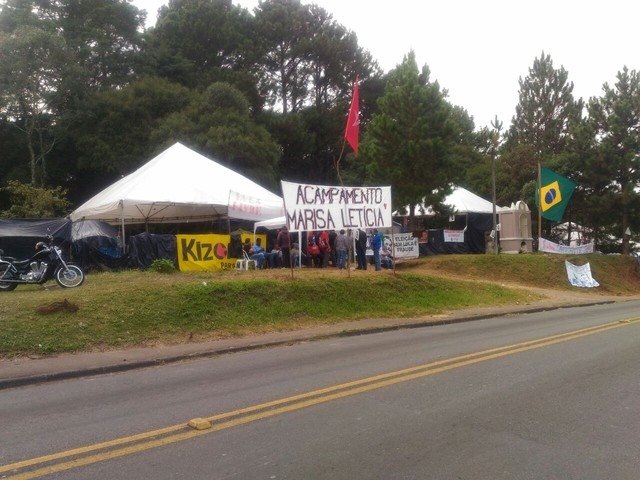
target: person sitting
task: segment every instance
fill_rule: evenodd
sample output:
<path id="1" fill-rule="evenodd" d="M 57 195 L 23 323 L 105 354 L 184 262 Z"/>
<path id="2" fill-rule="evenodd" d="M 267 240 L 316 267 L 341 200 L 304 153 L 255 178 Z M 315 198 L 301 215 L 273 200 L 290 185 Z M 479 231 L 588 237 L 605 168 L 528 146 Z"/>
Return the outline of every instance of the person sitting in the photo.
<path id="1" fill-rule="evenodd" d="M 244 251 L 247 255 L 250 255 L 251 245 L 250 239 L 248 238 L 246 238 L 242 246 L 242 247 Z"/>
<path id="2" fill-rule="evenodd" d="M 280 268 L 282 265 L 282 257 L 281 252 L 275 244 L 270 252 L 265 253 L 265 258 L 268 264 L 269 268 Z"/>
<path id="3" fill-rule="evenodd" d="M 261 244 L 261 239 L 257 238 L 255 244 L 250 247 L 248 254 L 250 260 L 256 260 L 256 267 L 259 269 L 263 269 L 265 262 L 265 251 Z"/>
<path id="4" fill-rule="evenodd" d="M 389 269 L 393 269 L 393 259 L 391 246 L 385 242 L 380 252 L 380 263 L 382 268 Z"/>

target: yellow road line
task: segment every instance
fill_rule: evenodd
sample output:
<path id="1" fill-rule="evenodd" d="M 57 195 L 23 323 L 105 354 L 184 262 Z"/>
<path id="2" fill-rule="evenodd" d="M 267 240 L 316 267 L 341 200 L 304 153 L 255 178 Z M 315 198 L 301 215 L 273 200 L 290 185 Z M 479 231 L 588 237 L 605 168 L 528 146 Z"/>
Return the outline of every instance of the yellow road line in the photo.
<path id="1" fill-rule="evenodd" d="M 214 422 L 226 419 L 232 419 L 214 424 L 210 430 L 192 430 L 181 424 L 93 445 L 27 460 L 0 467 L 0 473 L 19 470 L 24 468 L 135 442 L 141 443 L 80 458 L 22 473 L 5 478 L 15 480 L 27 480 L 70 469 L 132 454 L 178 442 L 274 416 L 403 382 L 462 367 L 575 339 L 629 325 L 640 321 L 640 317 L 636 317 L 555 335 L 534 340 L 459 356 L 397 371 L 374 376 L 260 404 L 208 417 L 207 420 Z M 180 432 L 173 435 L 166 435 L 174 432 Z M 163 435 L 163 438 L 151 439 Z"/>

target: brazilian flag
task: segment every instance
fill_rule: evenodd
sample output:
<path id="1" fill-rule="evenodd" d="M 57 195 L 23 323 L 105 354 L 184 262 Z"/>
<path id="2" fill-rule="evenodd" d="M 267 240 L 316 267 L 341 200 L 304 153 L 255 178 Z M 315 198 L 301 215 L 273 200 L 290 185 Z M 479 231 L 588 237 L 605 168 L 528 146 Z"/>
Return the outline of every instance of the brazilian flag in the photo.
<path id="1" fill-rule="evenodd" d="M 536 203 L 541 210 L 542 217 L 557 222 L 561 221 L 566 207 L 571 196 L 576 186 L 575 182 L 564 177 L 544 167 L 541 167 L 541 176 L 540 181 L 539 194 L 536 198 Z"/>

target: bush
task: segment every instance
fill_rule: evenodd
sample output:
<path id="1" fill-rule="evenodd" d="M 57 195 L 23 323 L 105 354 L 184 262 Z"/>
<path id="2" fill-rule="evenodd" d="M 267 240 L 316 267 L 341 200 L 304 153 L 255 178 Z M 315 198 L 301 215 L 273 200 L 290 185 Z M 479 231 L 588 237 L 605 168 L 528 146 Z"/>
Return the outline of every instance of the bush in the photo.
<path id="1" fill-rule="evenodd" d="M 157 273 L 173 273 L 177 271 L 172 261 L 167 259 L 159 259 L 155 259 L 148 269 Z"/>

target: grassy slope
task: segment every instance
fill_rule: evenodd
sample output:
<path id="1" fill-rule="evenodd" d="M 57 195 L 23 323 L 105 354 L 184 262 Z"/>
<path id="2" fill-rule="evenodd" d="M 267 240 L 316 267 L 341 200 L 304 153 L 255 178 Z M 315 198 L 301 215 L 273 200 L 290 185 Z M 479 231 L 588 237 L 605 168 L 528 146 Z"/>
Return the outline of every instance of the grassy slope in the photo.
<path id="1" fill-rule="evenodd" d="M 629 295 L 639 291 L 640 280 L 634 259 L 620 256 L 589 256 L 573 257 L 538 255 L 453 255 L 424 258 L 400 265 L 395 275 L 391 272 L 340 272 L 333 269 L 305 269 L 295 272 L 293 281 L 289 271 L 175 273 L 171 275 L 134 271 L 92 274 L 81 288 L 64 290 L 51 283 L 48 289 L 19 286 L 15 292 L 3 292 L 0 297 L 0 358 L 26 354 L 45 354 L 158 343 L 192 341 L 288 329 L 373 317 L 409 317 L 435 314 L 448 310 L 468 307 L 530 302 L 534 298 L 531 293 L 485 282 L 491 280 L 508 284 L 570 290 L 564 271 L 565 257 L 577 265 L 590 261 L 593 274 L 602 286 L 591 294 Z M 54 306 L 64 300 L 79 308 L 75 313 Z M 43 307 L 53 311 L 45 314 L 39 312 Z"/>

